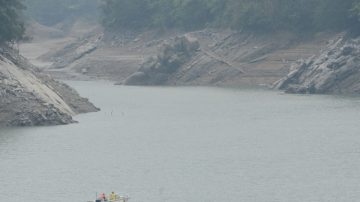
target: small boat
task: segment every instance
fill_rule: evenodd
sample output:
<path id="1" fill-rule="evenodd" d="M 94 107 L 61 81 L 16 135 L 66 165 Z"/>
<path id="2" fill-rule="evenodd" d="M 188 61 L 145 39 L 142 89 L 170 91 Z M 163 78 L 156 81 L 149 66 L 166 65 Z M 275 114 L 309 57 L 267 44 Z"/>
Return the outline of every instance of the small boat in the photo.
<path id="1" fill-rule="evenodd" d="M 128 202 L 130 198 L 131 197 L 125 196 L 120 196 L 116 194 L 115 197 L 111 198 L 109 196 L 109 200 L 107 197 L 105 200 L 100 198 L 97 199 L 92 201 L 87 201 L 90 202 Z"/>
<path id="2" fill-rule="evenodd" d="M 102 200 L 98 199 L 91 201 L 87 201 L 90 202 L 128 202 L 130 198 L 126 197 L 119 197 L 118 199 L 114 200 Z"/>

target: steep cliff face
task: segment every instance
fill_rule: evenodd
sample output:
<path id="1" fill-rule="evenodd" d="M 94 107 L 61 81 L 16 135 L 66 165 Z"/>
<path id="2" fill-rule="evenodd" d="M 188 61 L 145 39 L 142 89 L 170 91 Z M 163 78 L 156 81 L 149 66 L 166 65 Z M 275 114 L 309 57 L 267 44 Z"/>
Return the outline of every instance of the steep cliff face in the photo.
<path id="1" fill-rule="evenodd" d="M 331 94 L 360 94 L 360 37 L 352 38 L 344 34 L 340 34 L 336 39 L 332 40 L 319 56 L 312 57 L 306 60 L 299 61 L 292 66 L 292 71 L 287 76 L 276 83 L 275 87 L 279 89 L 284 90 L 289 93 L 308 93 Z"/>
<path id="2" fill-rule="evenodd" d="M 98 109 L 85 99 L 80 97 L 76 92 L 66 85 L 56 81 L 47 76 L 42 74 L 24 58 L 19 55 L 10 48 L 0 48 L 0 125 L 15 126 L 53 125 L 73 123 L 72 116 L 79 113 L 97 111 Z"/>

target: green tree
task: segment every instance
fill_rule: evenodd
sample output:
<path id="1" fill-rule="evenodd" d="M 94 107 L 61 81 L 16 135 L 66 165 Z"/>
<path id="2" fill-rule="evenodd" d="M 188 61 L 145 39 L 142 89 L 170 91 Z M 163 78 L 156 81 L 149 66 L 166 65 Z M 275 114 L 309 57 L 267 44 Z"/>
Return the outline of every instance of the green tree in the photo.
<path id="1" fill-rule="evenodd" d="M 352 27 L 357 27 L 358 23 L 355 17 L 351 16 L 351 11 L 356 4 L 353 4 L 358 0 L 325 0 L 327 1 L 321 0 L 323 1 L 318 1 L 317 7 L 315 11 L 314 19 L 315 27 L 321 30 L 327 29 L 334 30 L 341 30 Z"/>
<path id="2" fill-rule="evenodd" d="M 209 7 L 208 6 L 208 1 L 206 0 L 174 0 L 173 3 L 174 5 L 174 9 L 173 14 L 175 17 L 175 25 L 181 28 L 188 29 L 196 29 L 204 27 L 207 23 L 211 22 L 214 20 L 214 16 L 213 16 Z"/>
<path id="3" fill-rule="evenodd" d="M 22 22 L 21 13 L 24 8 L 25 8 L 21 2 L 20 0 L 0 0 L 0 43 L 9 42 L 14 42 L 19 40 L 22 39 L 25 30 L 23 20 Z"/>
<path id="4" fill-rule="evenodd" d="M 122 28 L 133 29 L 137 29 L 148 26 L 151 21 L 151 15 L 149 1 L 147 0 L 104 0 L 101 6 L 102 11 L 104 14 L 102 20 L 102 24 L 107 28 L 113 29 Z"/>

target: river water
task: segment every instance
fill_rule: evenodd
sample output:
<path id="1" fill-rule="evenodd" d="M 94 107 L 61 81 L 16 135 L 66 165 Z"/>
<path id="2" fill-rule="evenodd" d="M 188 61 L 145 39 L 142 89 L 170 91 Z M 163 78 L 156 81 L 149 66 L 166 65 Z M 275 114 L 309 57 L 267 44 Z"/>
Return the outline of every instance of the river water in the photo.
<path id="1" fill-rule="evenodd" d="M 198 202 L 213 202 L 217 201 L 232 202 L 336 202 L 354 202 L 360 199 L 360 98 L 323 96 L 287 95 L 278 92 L 254 89 L 188 88 L 156 88 L 115 86 L 104 82 L 70 82 L 84 96 L 88 97 L 103 111 L 74 117 L 81 123 L 66 126 L 4 129 L 0 129 L 0 193 L 1 201 L 38 202 L 84 202 L 95 197 L 96 192 L 107 192 L 114 191 L 129 195 L 132 202 L 181 202 L 185 201 Z"/>

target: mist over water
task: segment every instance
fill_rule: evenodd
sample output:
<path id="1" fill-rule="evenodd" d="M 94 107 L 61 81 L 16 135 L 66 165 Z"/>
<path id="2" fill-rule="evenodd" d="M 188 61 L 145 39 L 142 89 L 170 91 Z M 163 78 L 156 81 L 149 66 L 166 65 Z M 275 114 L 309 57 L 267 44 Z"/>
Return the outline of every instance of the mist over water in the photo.
<path id="1" fill-rule="evenodd" d="M 360 171 L 360 141 L 359 137 L 360 103 L 357 99 L 342 97 L 322 96 L 285 95 L 278 92 L 255 89 L 185 88 L 123 87 L 99 82 L 70 82 L 84 96 L 89 98 L 103 110 L 98 113 L 80 115 L 75 118 L 81 123 L 66 126 L 4 129 L 0 129 L 0 195 L 2 201 L 50 202 L 75 201 L 86 201 L 94 198 L 96 192 L 117 192 L 130 195 L 132 202 L 150 201 L 159 202 L 202 201 L 253 202 L 274 201 L 293 202 L 316 201 L 340 201 L 345 202 L 356 201 L 360 196 Z"/>

